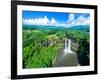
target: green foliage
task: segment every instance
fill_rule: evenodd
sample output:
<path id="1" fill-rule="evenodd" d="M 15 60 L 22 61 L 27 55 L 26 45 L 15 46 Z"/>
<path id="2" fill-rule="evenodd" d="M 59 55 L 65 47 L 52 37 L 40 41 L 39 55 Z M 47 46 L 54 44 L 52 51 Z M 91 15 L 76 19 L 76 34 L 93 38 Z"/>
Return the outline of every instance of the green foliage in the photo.
<path id="1" fill-rule="evenodd" d="M 88 42 L 89 42 L 89 33 L 85 32 L 81 30 L 77 31 L 75 30 L 71 30 L 73 31 L 68 31 L 67 34 L 68 37 L 78 42 L 79 42 L 84 39 Z"/>
<path id="2" fill-rule="evenodd" d="M 69 31 L 67 34 L 69 38 L 71 38 L 74 42 L 78 42 L 79 44 L 79 48 L 77 52 L 77 53 L 81 53 L 87 55 L 89 55 L 89 41 L 90 41 L 89 37 L 89 33 L 87 32 L 85 32 L 81 30 L 78 31 L 74 30 L 73 31 Z"/>
<path id="3" fill-rule="evenodd" d="M 49 31 L 49 33 L 48 34 L 46 30 L 45 32 L 42 30 L 24 30 L 23 33 L 23 67 L 26 68 L 36 68 L 40 67 L 38 68 L 43 67 L 51 67 L 53 63 L 54 58 L 55 59 L 57 52 L 58 48 L 59 48 L 61 47 L 51 46 L 49 45 L 54 41 L 56 41 L 60 38 L 53 34 L 54 33 L 53 31 L 53 33 Z M 48 43 L 49 41 L 48 46 L 47 48 L 47 46 L 43 46 L 44 41 L 46 41 L 46 39 Z"/>
<path id="4" fill-rule="evenodd" d="M 66 37 L 66 36 L 65 32 L 61 31 L 59 31 L 55 34 L 61 39 L 62 39 Z"/>
<path id="5" fill-rule="evenodd" d="M 65 30 L 67 31 L 63 30 L 65 31 L 61 30 L 62 31 L 58 30 L 54 30 L 44 29 L 46 30 L 39 29 L 36 29 L 32 30 L 23 30 L 23 68 L 39 68 L 48 67 L 52 67 L 52 65 L 57 55 L 58 50 L 61 48 L 63 48 L 64 42 L 62 40 L 66 39 L 64 38 L 69 38 L 73 40 L 74 41 L 79 43 L 79 47 L 80 47 L 77 52 L 78 53 L 82 52 L 83 53 L 89 54 L 89 33 L 83 31 L 73 30 Z M 53 44 L 55 45 L 50 45 Z"/>

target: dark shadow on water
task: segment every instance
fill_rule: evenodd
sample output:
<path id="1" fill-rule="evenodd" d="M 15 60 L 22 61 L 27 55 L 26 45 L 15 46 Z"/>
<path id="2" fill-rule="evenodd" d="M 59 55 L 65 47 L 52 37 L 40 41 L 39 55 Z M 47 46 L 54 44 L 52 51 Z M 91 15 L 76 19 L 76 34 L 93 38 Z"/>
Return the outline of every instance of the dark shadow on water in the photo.
<path id="1" fill-rule="evenodd" d="M 84 66 L 89 66 L 89 61 L 90 63 L 89 58 L 86 54 L 82 53 L 72 53 L 64 54 L 63 49 L 61 49 L 58 53 L 58 54 L 55 61 L 53 65 L 53 67 L 62 67 L 67 66 L 65 67 L 70 66 L 79 66 L 77 65 Z"/>
<path id="2" fill-rule="evenodd" d="M 81 67 L 82 66 L 88 66 L 89 64 L 89 57 L 87 55 L 80 53 L 78 55 L 78 61 Z"/>

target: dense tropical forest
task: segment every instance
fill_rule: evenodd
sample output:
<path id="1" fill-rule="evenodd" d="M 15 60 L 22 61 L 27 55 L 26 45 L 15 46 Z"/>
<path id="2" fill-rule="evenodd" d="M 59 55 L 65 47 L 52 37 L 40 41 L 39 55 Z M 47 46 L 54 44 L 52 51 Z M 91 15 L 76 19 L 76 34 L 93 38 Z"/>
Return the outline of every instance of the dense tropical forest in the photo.
<path id="1" fill-rule="evenodd" d="M 54 63 L 57 56 L 58 53 L 59 55 L 59 50 L 62 49 L 64 49 L 64 42 L 65 38 L 67 39 L 71 39 L 72 41 L 71 47 L 72 51 L 75 51 L 73 52 L 77 53 L 80 66 L 81 65 L 89 65 L 89 43 L 90 45 L 89 38 L 89 26 L 85 26 L 81 27 L 79 26 L 68 28 L 59 27 L 53 28 L 53 26 L 48 28 L 45 26 L 41 26 L 41 29 L 39 26 L 33 25 L 27 26 L 29 25 L 23 25 L 23 33 L 22 31 L 23 35 L 23 68 L 41 68 L 52 67 Z M 82 62 L 82 60 L 80 61 L 81 56 L 83 56 L 87 57 L 85 58 L 86 62 Z"/>

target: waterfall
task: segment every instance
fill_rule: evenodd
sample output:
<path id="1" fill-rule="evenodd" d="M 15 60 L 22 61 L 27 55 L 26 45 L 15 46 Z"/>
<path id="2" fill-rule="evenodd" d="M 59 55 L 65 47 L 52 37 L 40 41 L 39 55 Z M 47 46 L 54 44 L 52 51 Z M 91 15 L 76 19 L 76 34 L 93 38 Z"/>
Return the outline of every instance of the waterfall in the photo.
<path id="1" fill-rule="evenodd" d="M 67 39 L 65 39 L 64 50 L 65 54 L 70 53 L 72 53 L 71 48 L 71 41 L 72 40 L 68 39 L 68 43 L 67 44 Z M 67 45 L 68 45 L 68 46 L 67 47 Z"/>
<path id="2" fill-rule="evenodd" d="M 67 39 L 65 39 L 65 45 L 64 43 L 65 48 L 64 46 L 64 52 L 68 53 L 67 52 Z"/>
<path id="3" fill-rule="evenodd" d="M 68 39 L 68 52 L 71 52 L 71 41 L 72 40 Z"/>

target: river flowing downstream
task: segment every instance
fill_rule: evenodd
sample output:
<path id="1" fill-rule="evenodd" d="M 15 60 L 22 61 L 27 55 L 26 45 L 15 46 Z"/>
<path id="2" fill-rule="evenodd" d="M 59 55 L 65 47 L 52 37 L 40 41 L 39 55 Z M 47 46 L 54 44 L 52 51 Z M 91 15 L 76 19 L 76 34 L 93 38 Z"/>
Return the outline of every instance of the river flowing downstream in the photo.
<path id="1" fill-rule="evenodd" d="M 79 64 L 78 62 L 78 58 L 76 57 L 78 57 L 76 53 L 71 51 L 71 40 L 69 39 L 67 40 L 66 38 L 65 40 L 64 47 L 65 45 L 64 49 L 60 49 L 59 52 L 59 53 L 56 58 L 55 63 L 54 61 L 53 67 L 58 67 L 71 66 L 78 66 Z"/>

